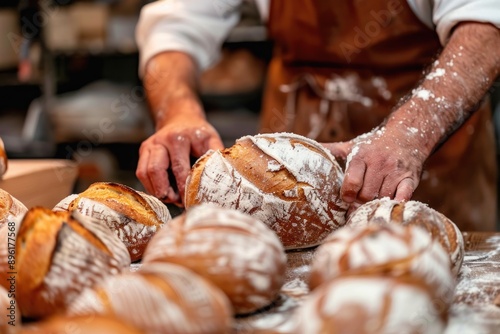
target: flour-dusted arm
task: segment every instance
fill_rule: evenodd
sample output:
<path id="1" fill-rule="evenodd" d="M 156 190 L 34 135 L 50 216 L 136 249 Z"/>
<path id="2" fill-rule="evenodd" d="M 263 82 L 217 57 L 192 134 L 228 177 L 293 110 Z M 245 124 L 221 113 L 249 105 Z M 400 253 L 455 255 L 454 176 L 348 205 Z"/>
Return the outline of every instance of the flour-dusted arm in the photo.
<path id="1" fill-rule="evenodd" d="M 378 197 L 388 196 L 400 200 L 408 200 L 419 183 L 423 164 L 433 151 L 455 131 L 476 109 L 500 72 L 500 30 L 492 23 L 472 22 L 466 21 L 456 25 L 437 61 L 433 63 L 428 74 L 405 102 L 390 115 L 384 124 L 371 132 L 346 143 L 326 144 L 336 156 L 347 157 L 346 173 L 341 192 L 343 199 L 348 202 L 366 202 Z"/>

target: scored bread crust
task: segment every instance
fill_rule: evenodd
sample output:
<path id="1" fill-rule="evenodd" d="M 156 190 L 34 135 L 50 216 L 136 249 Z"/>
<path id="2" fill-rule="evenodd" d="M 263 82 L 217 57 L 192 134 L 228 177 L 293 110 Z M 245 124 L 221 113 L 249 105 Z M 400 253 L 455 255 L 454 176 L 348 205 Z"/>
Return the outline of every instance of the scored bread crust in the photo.
<path id="1" fill-rule="evenodd" d="M 365 226 L 351 227 L 347 226 L 332 233 L 315 252 L 311 267 L 309 286 L 313 289 L 334 278 L 344 275 L 372 276 L 376 275 L 393 276 L 412 275 L 420 278 L 432 288 L 439 300 L 446 305 L 450 305 L 454 296 L 455 280 L 450 269 L 450 262 L 448 254 L 441 246 L 438 241 L 431 237 L 425 230 L 418 226 L 406 226 L 395 224 L 372 224 Z"/>
<path id="2" fill-rule="evenodd" d="M 371 223 L 396 223 L 404 225 L 412 225 L 419 226 L 428 231 L 429 234 L 439 242 L 444 249 L 448 252 L 452 271 L 455 276 L 459 273 L 463 260 L 465 252 L 463 235 L 456 225 L 448 218 L 441 213 L 431 208 L 426 204 L 416 201 L 401 202 L 387 198 L 378 199 L 365 203 L 355 210 L 349 217 L 346 224 L 348 226 L 354 226 L 365 225 Z"/>
<path id="3" fill-rule="evenodd" d="M 117 237 L 106 227 L 78 213 L 56 212 L 40 207 L 34 207 L 28 211 L 21 223 L 17 236 L 16 247 L 17 293 L 19 306 L 23 315 L 29 317 L 37 318 L 64 311 L 70 302 L 87 286 L 91 286 L 109 274 L 117 273 L 130 265 L 130 258 L 125 247 Z"/>
<path id="4" fill-rule="evenodd" d="M 343 178 L 343 172 L 333 156 L 319 143 L 304 137 L 287 133 L 275 133 L 241 137 L 232 147 L 219 151 L 209 151 L 194 164 L 186 183 L 185 204 L 187 208 L 200 203 L 216 203 L 221 206 L 238 210 L 251 215 L 264 222 L 277 233 L 286 249 L 292 249 L 316 246 L 332 231 L 344 224 L 347 204 L 342 201 L 339 194 Z"/>
<path id="5" fill-rule="evenodd" d="M 162 263 L 143 265 L 139 271 L 110 277 L 91 289 L 86 289 L 69 308 L 68 315 L 112 314 L 121 320 L 126 321 L 148 333 L 191 334 L 219 334 L 229 333 L 232 316 L 230 305 L 225 295 L 211 284 L 187 269 L 177 265 Z"/>
<path id="6" fill-rule="evenodd" d="M 105 182 L 93 183 L 87 190 L 79 194 L 74 194 L 67 197 L 60 201 L 53 209 L 55 211 L 70 210 L 76 210 L 87 216 L 103 221 L 126 245 L 133 262 L 141 259 L 144 251 L 151 237 L 166 223 L 172 219 L 168 208 L 155 197 L 120 184 Z"/>
<path id="7" fill-rule="evenodd" d="M 420 333 L 433 334 L 444 333 L 448 316 L 448 310 L 436 302 L 433 292 L 421 278 L 409 275 L 397 277 L 381 276 L 353 276 L 347 275 L 335 278 L 318 287 L 299 307 L 295 315 L 298 319 L 297 333 L 317 334 L 330 332 L 332 328 L 340 328 L 341 332 L 362 334 L 377 333 Z"/>
<path id="8" fill-rule="evenodd" d="M 159 226 L 163 223 L 158 217 L 155 210 L 151 207 L 151 202 L 146 200 L 143 196 L 133 189 L 122 184 L 107 182 L 96 182 L 89 186 L 84 192 L 80 193 L 76 199 L 72 201 L 69 206 L 69 210 L 73 210 L 77 208 L 79 201 L 84 198 L 87 198 L 103 204 L 112 209 L 125 215 L 142 224 L 150 226 L 152 225 Z"/>
<path id="9" fill-rule="evenodd" d="M 211 204 L 203 204 L 191 208 L 186 213 L 175 218 L 152 238 L 144 254 L 143 263 L 160 262 L 176 263 L 190 269 L 214 284 L 226 294 L 231 302 L 235 313 L 242 314 L 253 312 L 272 303 L 276 298 L 285 279 L 286 257 L 283 247 L 275 234 L 262 222 L 248 215 L 235 210 L 221 208 Z"/>

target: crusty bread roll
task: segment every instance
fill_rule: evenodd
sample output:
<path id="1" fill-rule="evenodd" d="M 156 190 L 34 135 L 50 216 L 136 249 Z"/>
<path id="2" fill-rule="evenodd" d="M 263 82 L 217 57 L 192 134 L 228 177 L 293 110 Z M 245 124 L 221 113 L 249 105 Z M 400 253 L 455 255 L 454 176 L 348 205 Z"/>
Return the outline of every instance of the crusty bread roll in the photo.
<path id="1" fill-rule="evenodd" d="M 432 238 L 426 231 L 417 226 L 404 226 L 393 224 L 372 224 L 367 226 L 345 227 L 334 232 L 326 238 L 324 242 L 316 251 L 311 265 L 310 284 L 311 290 L 341 275 L 354 274 L 362 276 L 375 275 L 399 276 L 404 275 L 418 276 L 432 288 L 443 307 L 448 307 L 453 298 L 455 286 L 455 280 L 451 272 L 448 254 L 437 241 Z"/>
<path id="2" fill-rule="evenodd" d="M 118 273 L 128 268 L 130 264 L 130 257 L 124 244 L 105 226 L 99 222 L 84 216 L 77 212 L 56 212 L 40 207 L 34 207 L 28 211 L 21 223 L 17 236 L 16 244 L 17 298 L 22 314 L 27 317 L 36 318 L 47 316 L 65 310 L 66 306 L 85 288 L 93 285 L 109 275 Z"/>
<path id="3" fill-rule="evenodd" d="M 4 190 L 0 188 L 0 227 L 9 221 L 20 220 L 28 210 L 25 205 L 18 200 L 13 196 Z"/>
<path id="4" fill-rule="evenodd" d="M 453 274 L 457 275 L 460 270 L 464 256 L 464 240 L 461 232 L 455 224 L 444 215 L 425 204 L 417 201 L 399 202 L 386 197 L 368 202 L 362 205 L 353 212 L 349 217 L 347 225 L 353 226 L 358 225 L 365 225 L 369 223 L 397 223 L 405 225 L 417 225 L 428 231 L 432 236 L 438 240 L 449 255 Z"/>
<path id="5" fill-rule="evenodd" d="M 226 296 L 213 285 L 187 269 L 173 264 L 155 263 L 142 266 L 140 270 L 134 273 L 121 274 L 109 277 L 94 288 L 85 290 L 70 307 L 68 313 L 72 315 L 97 314 L 113 314 L 118 318 L 131 324 L 147 333 L 184 334 L 221 334 L 230 332 L 232 315 L 230 304 Z"/>
<path id="6" fill-rule="evenodd" d="M 18 333 L 18 330 L 21 325 L 21 314 L 18 309 L 16 300 L 15 299 L 15 279 L 11 281 L 14 283 L 11 288 L 4 289 L 4 287 L 0 286 L 0 308 L 2 311 L 2 319 L 0 322 L 0 333 L 5 334 L 11 334 Z"/>
<path id="7" fill-rule="evenodd" d="M 332 231 L 344 224 L 347 205 L 338 197 L 343 178 L 343 173 L 338 163 L 328 150 L 318 143 L 304 137 L 287 133 L 274 133 L 241 137 L 232 147 L 219 151 L 210 151 L 199 159 L 193 167 L 186 183 L 185 204 L 187 208 L 200 203 L 211 202 L 247 213 L 264 222 L 276 232 L 286 249 L 302 248 L 317 245 Z"/>
<path id="8" fill-rule="evenodd" d="M 203 204 L 189 208 L 184 214 L 177 217 L 152 238 L 144 254 L 143 263 L 155 262 L 157 261 L 175 263 L 188 268 L 210 281 L 226 293 L 233 306 L 235 313 L 249 313 L 268 305 L 276 298 L 283 283 L 286 264 L 286 255 L 280 241 L 272 230 L 267 227 L 264 223 L 253 217 L 235 210 L 217 207 L 212 204 Z"/>
<path id="9" fill-rule="evenodd" d="M 39 322 L 29 323 L 27 326 L 23 327 L 19 334 L 147 334 L 111 316 L 98 315 L 69 317 L 61 315 L 58 315 Z"/>
<path id="10" fill-rule="evenodd" d="M 145 248 L 151 237 L 167 222 L 172 219 L 167 207 L 155 197 L 133 189 L 125 185 L 109 182 L 98 182 L 92 184 L 83 193 L 71 195 L 64 199 L 53 208 L 54 211 L 67 210 L 76 210 L 87 216 L 103 221 L 126 245 L 133 262 L 141 259 Z"/>
<path id="11" fill-rule="evenodd" d="M 433 303 L 434 295 L 425 283 L 414 277 L 362 276 L 341 276 L 326 283 L 311 293 L 297 310 L 296 314 L 299 323 L 296 334 L 340 333 L 345 334 L 392 334 L 401 333 L 424 334 L 442 334 L 446 325 L 447 311 L 439 309 L 439 305 Z"/>
<path id="12" fill-rule="evenodd" d="M 8 160 L 4 145 L 4 144 L 1 138 L 0 139 L 0 180 L 7 170 L 8 166 Z"/>

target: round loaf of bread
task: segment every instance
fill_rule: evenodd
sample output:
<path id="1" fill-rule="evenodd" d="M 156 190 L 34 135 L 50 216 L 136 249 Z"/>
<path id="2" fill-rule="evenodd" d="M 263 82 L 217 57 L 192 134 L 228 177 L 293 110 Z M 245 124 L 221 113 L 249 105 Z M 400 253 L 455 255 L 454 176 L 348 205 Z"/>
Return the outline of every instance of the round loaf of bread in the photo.
<path id="1" fill-rule="evenodd" d="M 134 262 L 141 259 L 145 248 L 151 237 L 166 223 L 171 220 L 171 216 L 167 207 L 155 197 L 133 189 L 127 186 L 121 184 L 109 182 L 98 182 L 91 185 L 83 192 L 77 195 L 71 195 L 64 199 L 54 207 L 53 211 L 68 210 L 76 210 L 87 216 L 103 221 L 125 244 L 129 251 L 132 262 Z"/>
<path id="2" fill-rule="evenodd" d="M 22 314 L 27 317 L 36 318 L 44 317 L 64 310 L 83 289 L 93 285 L 109 275 L 118 273 L 128 268 L 130 264 L 130 257 L 124 244 L 102 223 L 76 212 L 56 212 L 40 207 L 34 207 L 27 212 L 22 221 L 17 234 L 15 253 L 17 275 L 16 280 L 17 298 Z"/>
<path id="3" fill-rule="evenodd" d="M 187 269 L 176 265 L 163 263 L 155 263 L 142 266 L 140 270 L 134 273 L 121 274 L 109 277 L 94 288 L 85 290 L 71 306 L 68 312 L 72 315 L 99 314 L 112 314 L 118 318 L 131 324 L 147 333 L 190 334 L 221 334 L 230 332 L 232 316 L 231 308 L 226 296 L 213 285 Z"/>
<path id="4" fill-rule="evenodd" d="M 387 197 L 368 202 L 362 205 L 353 212 L 349 217 L 347 225 L 351 226 L 364 225 L 371 223 L 396 223 L 406 225 L 416 225 L 421 227 L 428 231 L 432 237 L 438 240 L 443 247 L 449 254 L 452 271 L 455 277 L 460 270 L 464 256 L 464 240 L 461 232 L 455 224 L 444 215 L 425 204 L 417 201 L 400 202 Z"/>
<path id="5" fill-rule="evenodd" d="M 2 321 L 0 321 L 0 333 L 5 334 L 12 334 L 17 333 L 21 325 L 21 315 L 18 309 L 16 300 L 15 299 L 15 279 L 11 281 L 14 283 L 11 287 L 6 289 L 2 286 L 0 286 L 0 307 L 2 311 Z"/>
<path id="6" fill-rule="evenodd" d="M 0 188 L 0 227 L 6 223 L 10 221 L 10 222 L 20 220 L 28 210 L 25 205 L 18 200 L 13 196 L 4 190 Z"/>
<path id="7" fill-rule="evenodd" d="M 435 240 L 424 230 L 417 226 L 404 226 L 393 224 L 372 224 L 367 226 L 351 227 L 347 226 L 332 233 L 316 251 L 311 266 L 310 285 L 311 289 L 342 275 L 358 275 L 362 276 L 377 275 L 397 276 L 410 275 L 419 277 L 433 289 L 443 307 L 448 307 L 452 301 L 455 287 L 455 280 L 451 272 L 448 255 L 439 243 Z"/>
<path id="8" fill-rule="evenodd" d="M 20 334 L 91 334 L 147 334 L 111 316 L 104 316 L 98 315 L 69 317 L 60 315 L 58 315 L 39 322 L 31 323 L 21 329 Z"/>
<path id="9" fill-rule="evenodd" d="M 235 210 L 217 207 L 212 204 L 203 204 L 189 208 L 183 215 L 178 216 L 153 237 L 144 254 L 143 263 L 156 262 L 167 262 L 179 264 L 190 269 L 210 281 L 226 293 L 233 306 L 235 313 L 249 313 L 268 305 L 276 298 L 285 279 L 286 257 L 283 247 L 274 232 L 262 222 L 255 218 Z"/>
<path id="10" fill-rule="evenodd" d="M 298 324 L 297 334 L 341 333 L 350 334 L 392 333 L 433 334 L 442 334 L 446 326 L 447 312 L 437 308 L 433 302 L 434 297 L 432 292 L 425 283 L 414 277 L 364 276 L 341 276 L 326 283 L 311 293 L 297 310 Z"/>
<path id="11" fill-rule="evenodd" d="M 8 160 L 4 145 L 4 144 L 1 138 L 0 139 L 0 180 L 7 170 L 8 166 Z"/>
<path id="12" fill-rule="evenodd" d="M 187 208 L 200 203 L 216 203 L 224 207 L 235 209 L 249 214 L 265 223 L 275 231 L 286 249 L 304 248 L 317 245 L 331 232 L 344 224 L 347 206 L 340 198 L 339 193 L 343 179 L 343 171 L 331 153 L 316 141 L 290 133 L 274 133 L 241 137 L 232 147 L 219 151 L 209 151 L 195 163 L 187 180 L 186 187 L 185 204 Z"/>

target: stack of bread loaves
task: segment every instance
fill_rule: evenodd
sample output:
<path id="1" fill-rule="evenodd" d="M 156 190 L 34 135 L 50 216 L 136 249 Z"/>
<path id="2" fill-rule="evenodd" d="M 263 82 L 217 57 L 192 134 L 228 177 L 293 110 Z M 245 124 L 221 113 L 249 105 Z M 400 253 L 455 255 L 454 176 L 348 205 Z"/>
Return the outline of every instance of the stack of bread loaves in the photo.
<path id="1" fill-rule="evenodd" d="M 235 313 L 239 314 L 253 312 L 268 305 L 276 298 L 283 283 L 286 264 L 286 257 L 283 247 L 275 234 L 264 223 L 253 217 L 235 210 L 217 207 L 209 204 L 202 204 L 191 208 L 184 214 L 175 218 L 171 223 L 154 236 L 147 248 L 144 256 L 143 263 L 158 262 L 167 262 L 179 264 L 192 270 L 217 286 L 225 293 L 231 302 Z"/>
<path id="2" fill-rule="evenodd" d="M 456 274 L 460 267 L 463 254 L 463 243 L 460 231 L 444 216 L 421 203 L 412 201 L 405 203 L 383 199 L 364 204 L 354 211 L 343 228 L 332 233 L 316 251 L 311 270 L 310 287 L 315 290 L 297 310 L 298 325 L 295 333 L 323 333 L 327 330 L 332 333 L 442 333 L 446 325 L 449 307 L 454 294 Z"/>
<path id="3" fill-rule="evenodd" d="M 31 318 L 38 318 L 61 312 L 76 298 L 84 288 L 95 284 L 109 275 L 115 274 L 129 267 L 130 263 L 130 257 L 124 244 L 105 226 L 99 222 L 75 212 L 54 212 L 48 209 L 39 207 L 33 207 L 26 213 L 17 232 L 15 250 L 15 264 L 12 271 L 16 272 L 16 295 L 22 315 Z"/>
<path id="4" fill-rule="evenodd" d="M 313 140 L 293 134 L 285 133 L 273 133 L 239 138 L 232 147 L 219 151 L 210 151 L 199 159 L 193 167 L 186 183 L 185 204 L 187 208 L 200 203 L 216 203 L 221 206 L 238 210 L 247 213 L 264 222 L 275 231 L 286 249 L 303 248 L 317 245 L 331 232 L 344 224 L 347 206 L 340 198 L 339 193 L 343 177 L 343 173 L 338 163 L 328 150 Z"/>
<path id="5" fill-rule="evenodd" d="M 133 189 L 125 185 L 111 182 L 98 182 L 89 186 L 84 192 L 68 196 L 56 205 L 53 210 L 58 211 L 76 210 L 84 215 L 101 221 L 109 227 L 126 245 L 133 262 L 141 259 L 145 248 L 151 237 L 166 223 L 172 219 L 167 207 L 155 197 Z"/>

